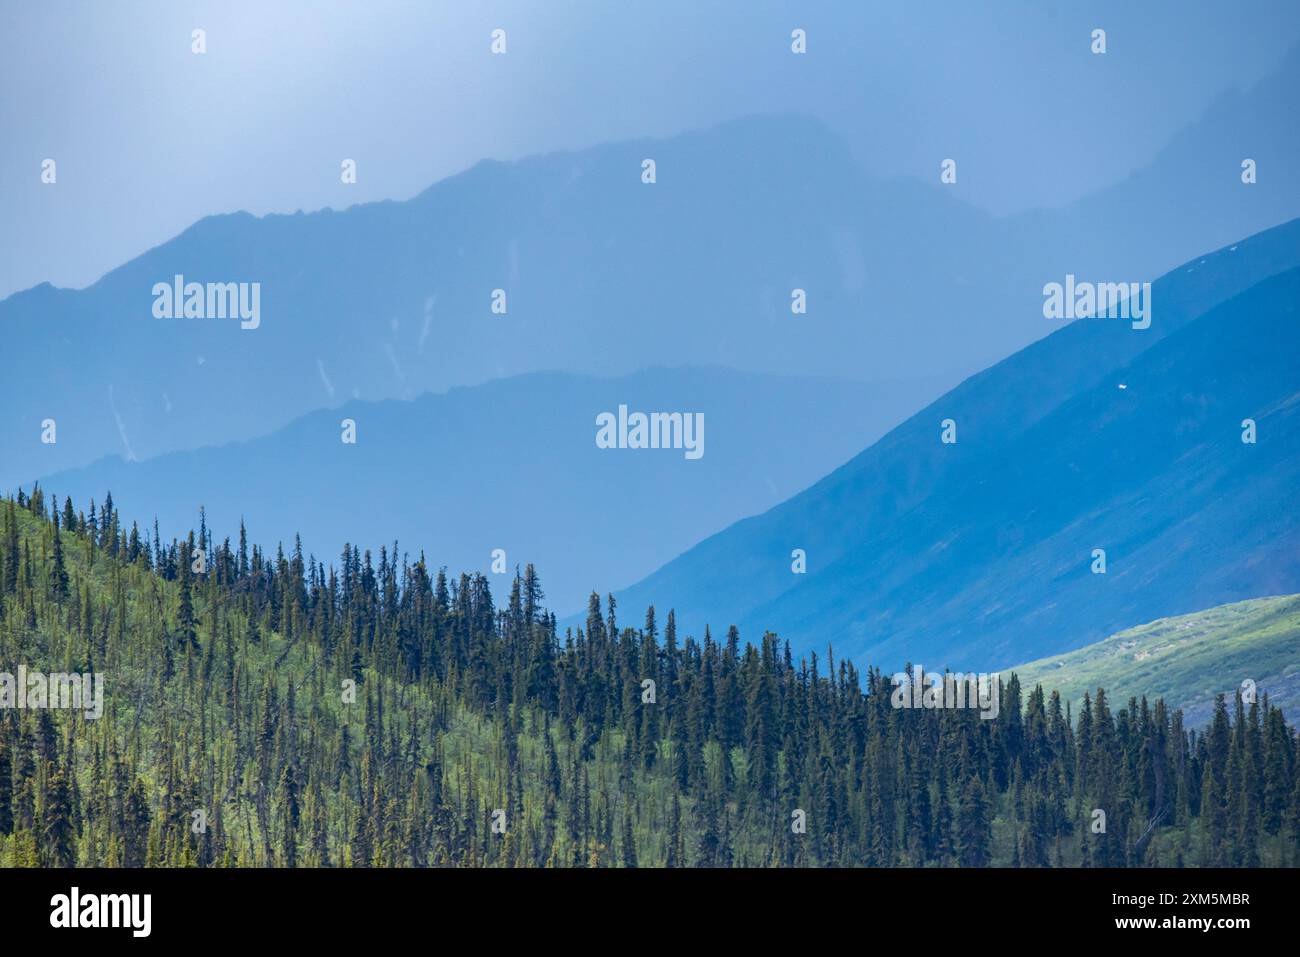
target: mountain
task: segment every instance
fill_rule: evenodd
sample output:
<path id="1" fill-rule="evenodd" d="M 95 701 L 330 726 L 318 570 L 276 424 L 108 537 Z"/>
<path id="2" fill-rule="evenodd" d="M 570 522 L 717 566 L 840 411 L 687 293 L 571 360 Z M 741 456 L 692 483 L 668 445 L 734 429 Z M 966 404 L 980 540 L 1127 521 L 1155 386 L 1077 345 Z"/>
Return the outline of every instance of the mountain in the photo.
<path id="1" fill-rule="evenodd" d="M 1267 694 L 1270 702 L 1291 714 L 1300 702 L 1300 594 L 1243 601 L 1156 621 L 1129 629 L 1075 651 L 1013 667 L 1024 689 L 1032 689 L 1037 683 L 1056 690 L 1078 710 L 1084 694 L 1103 686 L 1116 704 L 1134 697 L 1161 698 L 1172 708 L 1181 709 L 1188 727 L 1202 726 L 1211 719 L 1217 694 L 1234 695 L 1246 680 L 1253 681 L 1258 697 Z"/>
<path id="2" fill-rule="evenodd" d="M 487 160 L 407 201 L 257 218 L 245 213 L 211 216 L 78 291 L 41 285 L 0 302 L 0 330 L 7 361 L 0 382 L 0 488 L 116 453 L 138 459 L 268 434 L 307 412 L 353 399 L 403 398 L 535 371 L 619 376 L 653 365 L 717 365 L 755 372 L 891 381 L 901 377 L 944 380 L 946 386 L 1043 336 L 1041 288 L 1069 272 L 1094 281 L 1146 280 L 1230 235 L 1246 235 L 1300 214 L 1300 187 L 1280 172 L 1297 136 L 1288 116 L 1300 58 L 1292 56 L 1277 77 L 1212 109 L 1133 180 L 1068 208 L 997 219 L 963 203 L 961 185 L 938 184 L 938 158 L 923 179 L 881 180 L 865 175 L 841 140 L 816 119 L 797 115 L 752 116 L 668 139 L 635 140 L 504 163 Z M 153 288 L 178 276 L 197 283 L 259 283 L 260 325 L 247 331 L 227 319 L 155 319 Z M 1238 144 L 1261 162 L 1258 184 L 1242 186 L 1234 151 Z M 42 421 L 58 422 L 57 444 L 41 444 Z M 807 314 L 790 312 L 795 288 L 807 293 Z M 642 161 L 656 161 L 656 183 L 642 183 Z M 506 291 L 506 314 L 490 311 L 496 289 Z"/>
<path id="3" fill-rule="evenodd" d="M 1110 187 L 1058 210 L 1029 212 L 1007 220 L 1031 242 L 1041 244 L 1050 258 L 1045 264 L 1055 274 L 1087 272 L 1117 279 L 1136 266 L 1154 267 L 1152 275 L 1171 269 L 1201 250 L 1216 249 L 1300 215 L 1300 180 L 1288 174 L 1292 159 L 1300 150 L 1300 125 L 1278 120 L 1293 110 L 1296 89 L 1300 87 L 1300 48 L 1293 48 L 1276 72 L 1249 89 L 1224 91 L 1199 118 L 1175 135 L 1148 164 Z M 1247 158 L 1256 162 L 1256 182 L 1242 183 L 1242 163 Z"/>
<path id="4" fill-rule="evenodd" d="M 334 410 L 311 413 L 262 438 L 132 462 L 116 457 L 42 479 L 46 491 L 84 504 L 111 491 L 124 520 L 147 529 L 156 515 L 166 537 L 191 527 L 203 505 L 210 525 L 236 529 L 242 517 L 266 547 L 303 535 L 304 548 L 320 557 L 335 557 L 348 540 L 377 549 L 397 538 L 406 549 L 428 549 L 456 568 L 489 570 L 493 549 L 505 549 L 507 569 L 528 561 L 553 569 L 546 583 L 551 606 L 566 613 L 584 608 L 590 590 L 628 585 L 728 523 L 760 511 L 807 486 L 924 404 L 932 393 L 928 384 L 869 385 L 851 381 L 749 374 L 714 368 L 658 368 L 613 379 L 537 372 L 406 401 L 349 402 Z M 617 414 L 620 403 L 635 411 L 701 413 L 704 421 L 702 456 L 689 460 L 684 449 L 598 449 L 596 418 L 602 411 Z M 341 421 L 356 422 L 356 444 L 343 444 Z"/>
<path id="5" fill-rule="evenodd" d="M 1300 299 L 1300 220 L 1190 262 L 1154 283 L 1152 326 L 1140 331 L 1119 320 L 1080 319 L 960 385 L 808 490 L 769 511 L 711 537 L 617 597 L 632 606 L 673 603 L 685 628 L 738 624 L 748 632 L 771 627 L 800 648 L 834 645 L 838 653 L 894 668 L 906 662 L 990 669 L 1086 645 L 1129 625 L 1218 603 L 1300 590 L 1300 518 L 1290 504 L 1300 486 L 1300 436 L 1296 436 L 1300 361 L 1295 305 Z M 1107 574 L 1091 574 L 1092 550 L 1107 550 Z M 1241 422 L 1258 421 L 1258 444 L 1243 445 Z M 957 421 L 957 444 L 941 444 L 941 421 Z M 807 574 L 792 574 L 791 552 L 806 550 Z"/>
<path id="6" fill-rule="evenodd" d="M 672 139 L 634 141 L 508 163 L 484 162 L 409 199 L 292 216 L 212 216 L 79 291 L 37 287 L 0 303 L 0 326 L 9 354 L 0 399 L 13 413 L 0 422 L 0 483 L 13 483 L 117 453 L 133 459 L 264 435 L 307 412 L 351 399 L 403 398 L 535 371 L 621 376 L 652 365 L 720 365 L 741 370 L 883 381 L 944 376 L 974 368 L 968 360 L 934 353 L 947 317 L 970 292 L 955 263 L 991 246 L 984 217 L 931 187 L 874 183 L 863 175 L 842 143 L 814 119 L 758 116 Z M 189 282 L 260 282 L 260 326 L 246 330 L 230 320 L 154 319 L 152 288 L 180 274 Z M 58 444 L 39 444 L 41 421 L 58 422 Z M 807 314 L 790 312 L 794 288 L 808 290 Z M 644 157 L 657 161 L 657 183 L 640 182 Z M 506 292 L 504 316 L 491 312 L 495 289 Z M 931 238 L 940 231 L 948 237 L 941 250 Z M 920 283 L 939 263 L 942 274 Z"/>

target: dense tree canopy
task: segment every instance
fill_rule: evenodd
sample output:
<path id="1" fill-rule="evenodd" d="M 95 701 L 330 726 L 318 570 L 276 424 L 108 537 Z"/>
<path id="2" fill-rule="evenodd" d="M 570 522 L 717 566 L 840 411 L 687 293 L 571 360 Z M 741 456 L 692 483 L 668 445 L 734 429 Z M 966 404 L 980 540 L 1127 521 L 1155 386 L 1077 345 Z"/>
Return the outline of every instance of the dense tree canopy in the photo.
<path id="1" fill-rule="evenodd" d="M 104 675 L 104 714 L 96 721 L 75 710 L 0 708 L 0 865 L 393 866 L 983 866 L 1292 865 L 1300 858 L 1300 785 L 1296 733 L 1270 703 L 1219 699 L 1210 727 L 1194 733 L 1160 701 L 1111 702 L 1099 688 L 1073 717 L 1056 693 L 1003 680 L 998 718 L 986 721 L 973 709 L 894 709 L 889 677 L 826 654 L 799 660 L 772 634 L 746 644 L 733 627 L 720 639 L 679 635 L 674 615 L 649 608 L 639 629 L 620 622 L 615 601 L 591 595 L 585 626 L 560 635 L 532 565 L 502 580 L 509 596 L 499 608 L 486 575 L 448 575 L 387 546 L 375 556 L 348 546 L 333 567 L 304 556 L 301 543 L 272 557 L 240 536 L 217 543 L 205 520 L 181 542 L 123 527 L 110 497 L 81 511 L 38 490 L 0 501 L 0 669 Z"/>

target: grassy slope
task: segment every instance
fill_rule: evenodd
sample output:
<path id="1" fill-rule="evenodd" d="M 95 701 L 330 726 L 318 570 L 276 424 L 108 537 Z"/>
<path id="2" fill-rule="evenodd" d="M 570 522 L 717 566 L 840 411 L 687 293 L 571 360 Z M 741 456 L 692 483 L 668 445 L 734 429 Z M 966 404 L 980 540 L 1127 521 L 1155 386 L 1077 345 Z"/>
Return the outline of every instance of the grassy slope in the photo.
<path id="1" fill-rule="evenodd" d="M 1075 651 L 1034 661 L 1014 668 L 1026 689 L 1037 683 L 1056 688 L 1077 708 L 1084 693 L 1102 685 L 1115 703 L 1125 701 L 1131 696 L 1163 697 L 1171 706 L 1183 708 L 1188 725 L 1202 725 L 1210 717 L 1216 693 L 1231 694 L 1246 679 L 1254 680 L 1258 688 L 1291 715 L 1300 703 L 1300 594 L 1243 601 L 1137 626 Z"/>

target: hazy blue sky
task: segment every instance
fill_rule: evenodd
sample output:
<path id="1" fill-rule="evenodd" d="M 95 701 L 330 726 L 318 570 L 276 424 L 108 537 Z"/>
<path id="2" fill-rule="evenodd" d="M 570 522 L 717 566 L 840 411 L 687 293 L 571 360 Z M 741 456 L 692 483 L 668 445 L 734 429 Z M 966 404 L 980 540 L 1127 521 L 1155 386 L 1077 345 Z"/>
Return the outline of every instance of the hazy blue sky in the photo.
<path id="1" fill-rule="evenodd" d="M 934 178 L 940 158 L 960 157 L 963 196 L 997 213 L 1064 203 L 1123 178 L 1229 87 L 1247 88 L 1273 69 L 1300 37 L 1300 4 L 1120 0 L 1116 2 L 782 2 L 755 0 L 507 3 L 175 2 L 2 2 L 0 19 L 0 297 L 44 280 L 78 287 L 207 215 L 244 208 L 258 214 L 406 197 L 484 157 L 508 158 L 635 136 L 669 134 L 757 111 L 815 112 L 842 134 L 873 174 Z M 359 184 L 345 188 L 337 175 L 344 156 L 359 161 Z M 809 55 L 791 56 L 788 35 L 795 26 L 808 30 Z M 1094 58 L 1087 45 L 1094 26 L 1107 29 L 1109 53 Z M 490 30 L 507 29 L 509 54 L 489 54 Z M 40 162 L 58 160 L 57 186 L 39 183 Z M 206 29 L 208 53 L 191 54 L 190 32 Z"/>

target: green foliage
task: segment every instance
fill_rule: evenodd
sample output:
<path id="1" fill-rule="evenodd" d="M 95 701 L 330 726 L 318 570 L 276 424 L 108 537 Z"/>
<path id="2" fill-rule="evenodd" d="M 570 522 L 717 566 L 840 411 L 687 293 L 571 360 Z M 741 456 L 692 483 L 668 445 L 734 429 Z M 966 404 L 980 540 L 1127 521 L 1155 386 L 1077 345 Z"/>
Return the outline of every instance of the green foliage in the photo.
<path id="1" fill-rule="evenodd" d="M 675 616 L 647 612 L 642 629 L 619 627 L 614 602 L 592 596 L 586 628 L 559 636 L 533 567 L 515 576 L 501 611 L 484 575 L 448 577 L 396 552 L 346 549 L 332 568 L 294 548 L 288 556 L 214 540 L 207 526 L 170 545 L 121 525 L 110 499 L 83 514 L 36 491 L 0 502 L 0 671 L 101 672 L 106 684 L 103 718 L 91 721 L 77 711 L 0 709 L 0 866 L 536 866 L 613 867 L 1295 864 L 1300 854 L 1300 783 L 1296 735 L 1275 706 L 1220 699 L 1207 733 L 1185 732 L 1181 713 L 1131 697 L 1116 713 L 1103 690 L 1085 696 L 1073 723 L 1059 695 L 1004 682 L 999 719 L 985 721 L 972 709 L 895 709 L 885 675 L 814 655 L 799 663 L 771 633 L 749 645 L 731 628 L 724 642 L 678 636 Z M 1092 829 L 1097 808 L 1105 812 L 1105 832 Z"/>

